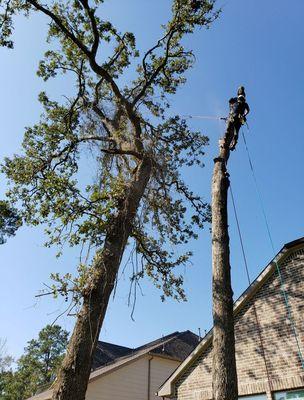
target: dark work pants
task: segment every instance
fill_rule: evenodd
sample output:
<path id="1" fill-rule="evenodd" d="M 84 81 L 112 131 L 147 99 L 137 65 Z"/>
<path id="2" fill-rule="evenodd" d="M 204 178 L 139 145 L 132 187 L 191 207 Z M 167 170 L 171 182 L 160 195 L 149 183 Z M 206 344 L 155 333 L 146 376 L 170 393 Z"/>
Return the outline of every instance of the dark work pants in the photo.
<path id="1" fill-rule="evenodd" d="M 226 134 L 226 143 L 229 147 L 232 142 L 237 142 L 238 138 L 239 131 L 242 125 L 240 119 L 237 117 L 229 117 L 232 119 L 229 119 Z"/>
<path id="2" fill-rule="evenodd" d="M 242 125 L 242 124 L 239 118 L 235 118 L 234 121 L 234 136 L 235 144 L 237 143 L 239 134 L 239 131 Z"/>

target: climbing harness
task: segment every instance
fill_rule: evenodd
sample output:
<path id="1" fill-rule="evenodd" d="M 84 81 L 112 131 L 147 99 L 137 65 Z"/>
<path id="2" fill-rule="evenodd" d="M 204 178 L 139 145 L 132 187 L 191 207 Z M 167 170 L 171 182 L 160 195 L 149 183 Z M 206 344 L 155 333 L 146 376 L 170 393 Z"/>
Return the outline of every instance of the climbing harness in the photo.
<path id="1" fill-rule="evenodd" d="M 287 292 L 284 286 L 284 278 L 280 266 L 275 258 L 276 254 L 273 240 L 268 220 L 265 209 L 263 198 L 259 187 L 252 160 L 248 146 L 243 129 L 241 131 L 248 159 L 256 190 L 264 220 L 268 237 L 274 256 L 274 261 L 279 278 L 282 295 L 283 296 L 287 312 L 288 318 L 290 322 L 297 346 L 298 354 L 303 370 L 304 370 L 304 361 L 303 354 L 301 349 L 298 335 L 291 309 Z M 247 127 L 249 131 L 249 128 L 247 123 Z"/>

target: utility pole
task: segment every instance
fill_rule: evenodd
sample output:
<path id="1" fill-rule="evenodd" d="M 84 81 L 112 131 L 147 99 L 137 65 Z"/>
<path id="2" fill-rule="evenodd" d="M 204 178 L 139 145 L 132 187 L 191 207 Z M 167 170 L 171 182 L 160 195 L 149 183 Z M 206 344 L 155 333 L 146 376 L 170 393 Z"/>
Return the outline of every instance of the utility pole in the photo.
<path id="1" fill-rule="evenodd" d="M 229 246 L 228 220 L 227 201 L 230 182 L 227 170 L 227 165 L 230 154 L 231 146 L 234 150 L 237 141 L 238 131 L 242 123 L 243 117 L 249 112 L 249 108 L 245 100 L 245 92 L 243 86 L 238 89 L 238 96 L 230 100 L 230 113 L 228 118 L 226 131 L 224 136 L 219 142 L 219 156 L 214 159 L 214 168 L 212 180 L 212 266 L 213 280 L 212 284 L 213 296 L 213 367 L 212 371 L 213 393 L 213 400 L 238 400 L 237 372 L 236 368 L 235 351 L 234 320 L 233 315 L 233 293 L 231 285 L 230 251 Z"/>

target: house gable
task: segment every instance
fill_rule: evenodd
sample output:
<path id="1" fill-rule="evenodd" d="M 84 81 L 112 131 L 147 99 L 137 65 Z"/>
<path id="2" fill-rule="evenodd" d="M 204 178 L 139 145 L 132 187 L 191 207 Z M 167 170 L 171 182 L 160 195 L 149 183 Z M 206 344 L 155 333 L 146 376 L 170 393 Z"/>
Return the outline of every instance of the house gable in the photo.
<path id="1" fill-rule="evenodd" d="M 109 388 L 112 385 L 112 390 L 117 393 L 117 398 L 121 398 L 120 391 L 128 390 L 135 395 L 137 389 L 133 388 L 136 378 L 138 388 L 147 384 L 147 380 L 142 380 L 142 373 L 146 374 L 144 366 L 146 366 L 145 362 L 150 359 L 148 369 L 151 369 L 151 383 L 149 380 L 149 386 L 153 392 L 150 397 L 152 399 L 160 384 L 168 377 L 193 349 L 197 344 L 199 339 L 197 335 L 189 331 L 175 332 L 134 349 L 103 342 L 98 342 L 97 350 L 94 359 L 93 367 L 97 368 L 91 372 L 89 380 L 88 391 L 87 399 L 92 400 L 96 397 L 94 393 L 98 393 L 104 399 L 108 398 Z M 50 400 L 52 396 L 52 390 L 48 390 L 33 397 L 27 400 Z M 129 383 L 132 382 L 131 386 L 125 385 L 121 387 L 125 379 L 115 379 L 120 375 L 124 376 L 130 374 Z M 138 371 L 137 378 L 133 375 L 134 369 Z M 132 398 L 132 395 L 125 393 L 126 398 Z M 112 381 L 117 382 L 113 385 Z M 98 369 L 95 365 L 99 365 Z"/>
<path id="2" fill-rule="evenodd" d="M 280 280 L 276 270 L 276 264 L 272 261 L 235 304 L 235 320 L 236 354 L 240 395 L 254 394 L 304 386 L 304 376 L 297 350 L 297 346 L 292 327 L 288 318 L 286 306 L 282 293 Z M 190 355 L 177 369 L 159 391 L 159 396 L 176 397 L 180 400 L 203 400 L 212 398 L 212 330 Z M 274 261 L 279 262 L 289 300 L 290 306 L 302 349 L 304 349 L 304 330 L 301 314 L 304 308 L 304 248 L 303 238 L 284 247 Z"/>
<path id="3" fill-rule="evenodd" d="M 181 362 L 152 355 L 146 355 L 133 361 L 122 367 L 115 370 L 108 374 L 102 376 L 98 379 L 90 382 L 85 399 L 92 400 L 111 400 L 115 399 L 124 400 L 158 399 L 155 395 L 160 383 L 166 379 L 176 368 Z"/>

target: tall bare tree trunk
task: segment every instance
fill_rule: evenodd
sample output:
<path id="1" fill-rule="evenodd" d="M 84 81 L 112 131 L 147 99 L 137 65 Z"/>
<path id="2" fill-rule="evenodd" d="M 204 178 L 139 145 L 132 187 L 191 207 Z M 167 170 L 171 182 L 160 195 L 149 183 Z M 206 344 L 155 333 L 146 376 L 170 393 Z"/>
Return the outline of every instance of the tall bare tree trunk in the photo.
<path id="1" fill-rule="evenodd" d="M 96 347 L 99 335 L 106 312 L 108 302 L 114 286 L 121 261 L 128 238 L 131 232 L 133 221 L 151 174 L 151 161 L 148 157 L 142 160 L 137 170 L 136 175 L 126 191 L 126 195 L 119 211 L 113 220 L 106 237 L 104 247 L 100 252 L 96 254 L 94 264 L 94 273 L 87 292 L 84 296 L 81 310 L 77 318 L 76 324 L 61 368 L 58 374 L 55 384 L 52 399 L 55 400 L 84 400 L 85 396 L 92 363 L 92 357 Z"/>
<path id="2" fill-rule="evenodd" d="M 214 324 L 213 333 L 213 369 L 212 373 L 213 391 L 213 400 L 237 400 L 238 396 L 237 377 L 235 354 L 234 319 L 233 318 L 233 293 L 231 285 L 230 262 L 228 223 L 227 199 L 229 184 L 229 176 L 227 173 L 226 166 L 230 152 L 229 146 L 233 132 L 233 125 L 229 120 L 226 134 L 224 139 L 220 141 L 220 152 L 219 157 L 215 159 L 212 183 L 212 256 L 213 278 L 212 288 L 213 290 L 213 320 Z"/>

